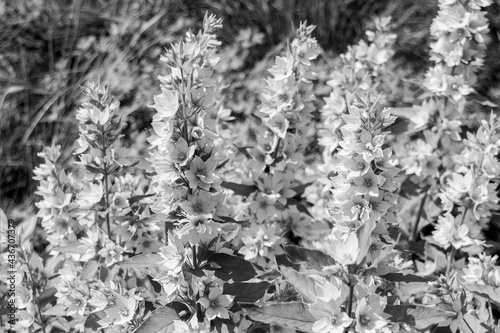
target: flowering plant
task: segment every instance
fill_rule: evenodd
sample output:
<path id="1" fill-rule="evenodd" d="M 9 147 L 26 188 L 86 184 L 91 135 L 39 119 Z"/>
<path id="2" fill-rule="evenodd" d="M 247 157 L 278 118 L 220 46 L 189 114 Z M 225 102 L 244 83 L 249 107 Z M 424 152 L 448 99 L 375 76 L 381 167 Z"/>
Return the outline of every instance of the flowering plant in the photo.
<path id="1" fill-rule="evenodd" d="M 38 154 L 44 161 L 35 171 L 38 186 L 37 218 L 20 222 L 18 236 L 1 247 L 0 275 L 14 274 L 16 318 L 7 321 L 8 312 L 0 311 L 0 323 L 9 329 L 24 332 L 304 332 L 325 333 L 356 332 L 485 332 L 498 329 L 500 270 L 497 244 L 486 236 L 498 210 L 500 123 L 496 115 L 471 117 L 465 107 L 482 60 L 488 27 L 482 8 L 490 1 L 443 1 L 432 29 L 431 59 L 436 63 L 421 84 L 429 91 L 418 101 L 420 110 L 432 105 L 423 117 L 407 116 L 404 106 L 393 111 L 384 106 L 396 36 L 388 17 L 375 20 L 375 31 L 368 30 L 367 37 L 338 58 L 334 69 L 329 71 L 327 91 L 317 70 L 319 57 L 326 57 L 313 36 L 314 27 L 303 22 L 269 69 L 252 115 L 238 122 L 231 115 L 223 95 L 224 67 L 219 65 L 217 32 L 223 21 L 207 13 L 199 33 L 187 32 L 182 40 L 169 46 L 160 60 L 165 67 L 158 94 L 153 97 L 150 135 L 136 134 L 130 143 L 124 133 L 128 115 L 103 84 L 89 83 L 82 88 L 87 100 L 78 111 L 79 137 L 72 162 L 55 143 Z M 35 229 L 43 235 L 47 247 L 37 251 L 28 239 Z M 440 71 L 455 84 L 439 90 L 434 75 Z M 1 281 L 2 301 L 10 299 L 10 286 Z M 414 122 L 401 132 L 397 115 Z M 1 225 L 12 224 L 0 210 Z"/>

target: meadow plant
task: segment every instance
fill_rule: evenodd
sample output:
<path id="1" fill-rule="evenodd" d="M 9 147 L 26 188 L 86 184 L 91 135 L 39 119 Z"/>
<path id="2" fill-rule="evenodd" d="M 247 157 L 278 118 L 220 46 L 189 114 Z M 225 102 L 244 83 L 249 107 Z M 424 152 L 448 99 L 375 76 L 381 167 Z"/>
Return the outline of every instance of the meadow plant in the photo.
<path id="1" fill-rule="evenodd" d="M 403 130 L 397 128 L 403 121 L 382 105 L 388 83 L 395 39 L 389 19 L 376 19 L 374 31 L 367 31 L 368 42 L 361 41 L 337 59 L 324 107 L 314 93 L 321 90 L 313 62 L 323 53 L 313 36 L 314 27 L 302 22 L 281 55 L 276 56 L 265 79 L 258 107 L 240 123 L 222 103 L 217 31 L 223 22 L 207 13 L 199 33 L 187 32 L 181 41 L 171 44 L 160 58 L 165 75 L 159 75 L 160 93 L 153 97 L 152 131 L 146 144 L 140 134 L 132 145 L 125 138 L 127 114 L 105 85 L 90 83 L 81 88 L 86 100 L 78 111 L 79 137 L 72 162 L 55 143 L 38 154 L 44 160 L 36 170 L 39 228 L 44 235 L 45 249 L 35 249 L 29 239 L 36 225 L 36 219 L 18 223 L 18 235 L 11 245 L 1 243 L 0 281 L 1 301 L 9 301 L 8 271 L 15 271 L 16 320 L 8 321 L 7 312 L 0 309 L 0 325 L 13 332 L 303 332 L 326 333 L 355 332 L 486 332 L 498 330 L 500 274 L 497 244 L 487 239 L 486 232 L 498 210 L 500 124 L 497 116 L 473 117 L 462 111 L 484 57 L 488 28 L 483 9 L 490 1 L 443 1 L 431 29 L 434 39 L 431 56 L 435 64 L 422 84 L 428 91 L 415 108 L 429 110 L 423 114 L 402 115 L 412 123 Z M 8 219 L 0 210 L 2 226 Z M 394 113 L 404 114 L 404 106 Z"/>

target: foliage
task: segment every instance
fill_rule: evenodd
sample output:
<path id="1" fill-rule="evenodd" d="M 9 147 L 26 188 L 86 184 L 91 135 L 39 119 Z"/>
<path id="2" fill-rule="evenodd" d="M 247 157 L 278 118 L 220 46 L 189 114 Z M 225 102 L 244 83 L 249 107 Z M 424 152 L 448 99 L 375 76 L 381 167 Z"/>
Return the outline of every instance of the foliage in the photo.
<path id="1" fill-rule="evenodd" d="M 377 17 L 362 39 L 331 60 L 314 36 L 315 27 L 302 21 L 267 70 L 265 78 L 255 76 L 243 83 L 248 94 L 244 111 L 236 105 L 238 89 L 231 86 L 245 62 L 227 61 L 231 57 L 250 57 L 252 47 L 264 43 L 259 32 L 242 30 L 235 45 L 223 48 L 218 36 L 223 27 L 221 19 L 207 13 L 198 32 L 188 31 L 161 54 L 160 64 L 152 67 L 161 87 L 148 103 L 154 112 L 149 133 L 128 127 L 132 109 L 120 103 L 121 92 L 105 76 L 101 82 L 82 84 L 82 100 L 74 118 L 79 127 L 75 150 L 53 143 L 38 154 L 43 161 L 34 171 L 37 188 L 36 216 L 13 225 L 0 210 L 0 222 L 14 231 L 14 245 L 2 243 L 0 263 L 2 302 L 10 301 L 8 279 L 19 281 L 15 288 L 16 320 L 9 320 L 7 311 L 0 312 L 0 323 L 8 330 L 23 332 L 235 332 L 274 331 L 326 333 L 355 332 L 486 332 L 499 330 L 500 273 L 498 240 L 488 234 L 498 210 L 500 123 L 495 102 L 474 100 L 474 92 L 491 36 L 485 10 L 491 0 L 442 1 L 431 27 L 430 62 L 426 72 L 406 71 L 397 65 L 398 26 L 387 16 Z M 103 58 L 110 62 L 121 53 L 118 40 L 105 35 L 106 45 L 118 45 Z M 131 36 L 137 39 L 167 13 L 160 13 Z M 138 88 L 122 79 L 115 85 L 125 93 Z M 420 95 L 409 94 L 413 88 L 404 82 L 417 82 L 426 91 Z M 30 237 L 36 232 L 43 235 L 44 245 L 36 249 Z M 81 49 L 97 47 L 92 42 Z"/>

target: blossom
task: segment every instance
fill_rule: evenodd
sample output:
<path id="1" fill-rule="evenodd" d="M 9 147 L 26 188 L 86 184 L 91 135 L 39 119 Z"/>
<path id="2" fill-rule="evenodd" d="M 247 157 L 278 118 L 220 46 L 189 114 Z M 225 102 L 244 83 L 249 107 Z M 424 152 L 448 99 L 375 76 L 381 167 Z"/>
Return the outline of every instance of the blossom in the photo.
<path id="1" fill-rule="evenodd" d="M 119 210 L 129 207 L 129 203 L 128 199 L 129 199 L 131 194 L 130 192 L 126 192 L 120 193 L 116 192 L 113 196 L 111 203 L 111 205 L 114 209 Z"/>
<path id="2" fill-rule="evenodd" d="M 356 317 L 356 326 L 357 332 L 364 333 L 376 333 L 378 329 L 379 329 L 387 325 L 388 323 L 386 319 L 382 317 L 384 307 L 386 303 L 384 298 L 377 295 L 372 295 L 367 298 L 364 298 L 358 301 L 355 313 Z"/>
<path id="3" fill-rule="evenodd" d="M 383 183 L 385 179 L 381 176 L 377 176 L 372 170 L 370 170 L 364 174 L 353 179 L 353 182 L 356 187 L 355 190 L 355 194 L 358 195 L 368 194 L 371 196 L 379 196 L 379 184 Z"/>
<path id="4" fill-rule="evenodd" d="M 190 163 L 189 166 L 190 169 L 186 171 L 186 176 L 189 181 L 189 186 L 194 189 L 198 187 L 208 190 L 210 189 L 211 185 L 216 179 L 214 172 L 217 164 L 213 158 L 209 158 L 208 160 L 204 161 L 199 157 L 195 156 Z"/>
<path id="5" fill-rule="evenodd" d="M 277 208 L 276 210 L 275 204 L 277 200 L 275 196 L 269 196 L 261 193 L 257 193 L 254 200 L 249 207 L 256 215 L 258 221 L 269 221 L 277 212 Z"/>
<path id="6" fill-rule="evenodd" d="M 212 288 L 207 296 L 199 299 L 198 303 L 200 303 L 205 309 L 205 315 L 207 319 L 212 320 L 218 317 L 224 319 L 229 319 L 229 314 L 228 310 L 232 305 L 235 296 L 227 295 L 222 295 L 223 291 L 221 287 Z"/>
<path id="7" fill-rule="evenodd" d="M 433 237 L 436 242 L 442 247 L 446 250 L 451 244 L 454 248 L 459 249 L 465 246 L 472 245 L 472 239 L 468 236 L 469 232 L 469 228 L 464 224 L 457 226 L 455 223 L 455 218 L 449 213 L 444 214 L 446 215 L 439 216 L 437 225 L 436 229 L 433 233 Z"/>
<path id="8" fill-rule="evenodd" d="M 269 253 L 275 245 L 275 243 L 281 238 L 275 234 L 276 227 L 274 226 L 267 227 L 260 225 L 252 224 L 250 228 L 244 231 L 243 234 L 242 241 L 244 245 L 240 248 L 239 253 L 244 255 L 245 260 L 250 260 L 254 259 L 258 257 L 265 258 L 269 258 Z"/>
<path id="9" fill-rule="evenodd" d="M 188 195 L 187 201 L 183 201 L 180 205 L 182 209 L 186 212 L 186 214 L 195 216 L 198 215 L 202 215 L 213 214 L 215 210 L 215 207 L 217 203 L 216 198 L 208 193 L 203 191 L 200 191 L 192 195 Z"/>
<path id="10" fill-rule="evenodd" d="M 312 329 L 314 333 L 342 333 L 346 328 L 350 326 L 353 320 L 344 312 L 341 309 L 339 305 L 336 301 L 331 299 L 327 301 L 320 298 L 318 298 L 316 302 L 309 306 L 310 310 L 313 315 L 317 320 L 313 323 Z"/>
<path id="11" fill-rule="evenodd" d="M 187 142 L 183 137 L 179 137 L 179 139 L 175 142 L 174 146 L 174 150 L 171 152 L 169 156 L 171 160 L 180 165 L 185 165 L 194 152 L 194 147 L 190 147 Z"/>
<path id="12" fill-rule="evenodd" d="M 116 262 L 121 261 L 123 257 L 122 256 L 123 248 L 114 242 L 109 239 L 108 238 L 105 242 L 104 247 L 98 252 L 101 257 L 105 258 L 105 262 L 107 266 L 111 266 L 112 265 Z"/>
<path id="13" fill-rule="evenodd" d="M 177 93 L 163 87 L 162 88 L 162 93 L 154 96 L 154 100 L 155 104 L 151 106 L 157 110 L 159 116 L 163 118 L 169 118 L 175 115 L 179 107 L 178 95 Z"/>

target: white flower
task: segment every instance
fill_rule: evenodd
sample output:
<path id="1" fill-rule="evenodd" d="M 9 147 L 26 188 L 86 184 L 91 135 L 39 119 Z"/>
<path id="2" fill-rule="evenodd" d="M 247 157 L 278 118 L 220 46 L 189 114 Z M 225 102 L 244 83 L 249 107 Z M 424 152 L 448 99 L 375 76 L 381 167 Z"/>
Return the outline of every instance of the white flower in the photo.
<path id="1" fill-rule="evenodd" d="M 229 319 L 229 314 L 228 309 L 231 307 L 234 297 L 235 296 L 225 295 L 222 294 L 223 290 L 219 287 L 214 287 L 216 288 L 212 288 L 209 294 L 206 298 L 201 298 L 198 302 L 206 309 L 205 314 L 208 320 L 212 320 L 217 317 L 222 318 Z"/>

